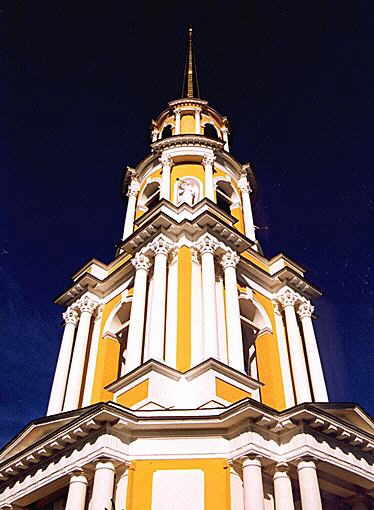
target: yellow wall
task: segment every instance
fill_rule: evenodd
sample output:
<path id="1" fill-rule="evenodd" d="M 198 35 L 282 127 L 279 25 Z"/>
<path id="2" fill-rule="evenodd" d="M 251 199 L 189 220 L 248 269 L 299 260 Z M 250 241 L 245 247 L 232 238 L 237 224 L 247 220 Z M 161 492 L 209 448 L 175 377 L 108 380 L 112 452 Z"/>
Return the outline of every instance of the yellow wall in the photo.
<path id="1" fill-rule="evenodd" d="M 285 399 L 283 383 L 281 372 L 280 360 L 277 339 L 275 333 L 264 333 L 256 339 L 256 355 L 259 379 L 264 385 L 261 389 L 261 395 L 263 403 L 278 410 L 285 410 Z M 271 321 L 273 331 L 276 331 L 273 306 L 271 301 L 257 291 L 253 291 L 253 298 L 262 305 Z"/>
<path id="2" fill-rule="evenodd" d="M 216 395 L 221 398 L 229 402 L 233 403 L 249 397 L 251 396 L 251 394 L 226 382 L 219 378 L 215 378 L 216 386 Z"/>
<path id="3" fill-rule="evenodd" d="M 199 198 L 202 199 L 205 193 L 204 182 L 204 170 L 202 164 L 188 163 L 181 163 L 173 166 L 171 172 L 171 189 L 170 191 L 171 201 L 174 201 L 176 186 L 176 180 L 183 177 L 188 176 L 196 177 L 202 184 L 203 196 Z"/>
<path id="4" fill-rule="evenodd" d="M 130 389 L 122 394 L 117 398 L 117 402 L 125 407 L 129 408 L 141 401 L 146 399 L 148 396 L 148 388 L 149 384 L 148 380 L 145 380 Z"/>
<path id="5" fill-rule="evenodd" d="M 191 366 L 191 291 L 192 261 L 191 252 L 188 247 L 182 246 L 178 252 L 178 307 L 177 330 L 177 347 L 176 366 L 177 370 L 184 372 L 188 370 Z"/>
<path id="6" fill-rule="evenodd" d="M 117 340 L 107 337 L 108 338 L 103 337 L 103 330 L 109 315 L 112 311 L 121 301 L 121 295 L 119 294 L 104 306 L 102 314 L 101 326 L 97 358 L 91 403 L 94 403 L 102 401 L 112 400 L 113 394 L 103 388 L 118 378 L 118 368 L 120 349 L 120 345 Z"/>
<path id="7" fill-rule="evenodd" d="M 151 510 L 152 506 L 152 483 L 153 475 L 157 470 L 198 469 L 204 472 L 205 485 L 204 496 L 205 499 L 204 504 L 204 510 L 230 510 L 230 485 L 228 464 L 225 459 L 185 459 L 183 460 L 142 460 L 134 461 L 129 470 L 129 477 L 128 492 L 126 506 L 126 510 Z"/>
<path id="8" fill-rule="evenodd" d="M 242 211 L 240 207 L 236 208 L 231 210 L 232 217 L 233 216 L 238 220 L 234 225 L 234 226 L 239 232 L 244 233 L 244 224 Z"/>
<path id="9" fill-rule="evenodd" d="M 195 121 L 194 116 L 190 114 L 186 114 L 181 116 L 181 134 L 194 134 L 195 132 Z"/>

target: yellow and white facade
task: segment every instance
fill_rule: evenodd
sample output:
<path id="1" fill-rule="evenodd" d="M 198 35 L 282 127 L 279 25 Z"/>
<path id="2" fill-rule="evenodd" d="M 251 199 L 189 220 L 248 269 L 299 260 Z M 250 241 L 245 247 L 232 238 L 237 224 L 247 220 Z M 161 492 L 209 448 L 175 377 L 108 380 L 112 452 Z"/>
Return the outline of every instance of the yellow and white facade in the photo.
<path id="1" fill-rule="evenodd" d="M 303 268 L 282 254 L 267 260 L 257 241 L 251 201 L 256 181 L 250 166 L 241 164 L 230 154 L 228 120 L 197 96 L 190 39 L 184 98 L 173 101 L 152 123 L 150 155 L 124 175 L 124 192 L 128 200 L 122 237 L 115 259 L 107 265 L 93 259 L 73 276 L 73 284 L 55 301 L 64 307 L 64 330 L 46 417 L 33 421 L 0 452 L 0 508 L 66 509 L 71 510 L 109 510 L 114 503 L 116 510 L 188 510 L 271 510 L 372 509 L 374 490 L 374 423 L 356 404 L 330 404 L 313 326 L 314 301 L 321 293 L 305 279 Z"/>

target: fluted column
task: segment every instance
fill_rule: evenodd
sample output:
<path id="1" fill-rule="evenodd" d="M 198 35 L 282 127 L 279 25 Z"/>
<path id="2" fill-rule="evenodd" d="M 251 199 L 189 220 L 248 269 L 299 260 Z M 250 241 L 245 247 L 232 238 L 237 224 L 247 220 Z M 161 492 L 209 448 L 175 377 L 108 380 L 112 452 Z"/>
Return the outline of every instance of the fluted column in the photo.
<path id="1" fill-rule="evenodd" d="M 294 381 L 296 397 L 297 403 L 307 402 L 311 402 L 311 395 L 303 346 L 295 311 L 295 305 L 298 300 L 297 294 L 290 289 L 286 289 L 278 298 L 285 311 L 286 324 L 291 361 L 292 370 Z"/>
<path id="2" fill-rule="evenodd" d="M 236 267 L 241 258 L 235 252 L 229 249 L 221 258 L 221 263 L 224 270 L 225 291 L 226 303 L 226 322 L 227 334 L 228 364 L 233 368 L 240 371 L 245 372 L 242 335 L 241 326 L 239 301 L 237 284 Z"/>
<path id="3" fill-rule="evenodd" d="M 72 474 L 70 478 L 69 485 L 68 494 L 66 503 L 65 510 L 84 510 L 86 505 L 86 498 L 87 488 L 88 482 L 87 477 L 82 470 L 78 470 Z"/>
<path id="4" fill-rule="evenodd" d="M 165 360 L 167 364 L 173 368 L 176 368 L 177 342 L 178 310 L 178 249 L 176 248 L 169 254 L 169 260 L 167 290 L 167 301 L 165 347 Z"/>
<path id="5" fill-rule="evenodd" d="M 218 342 L 217 319 L 215 288 L 215 275 L 214 254 L 218 246 L 217 240 L 209 234 L 204 234 L 196 244 L 196 248 L 201 254 L 202 276 L 203 311 L 203 330 L 204 352 L 205 358 L 213 357 L 218 360 Z"/>
<path id="6" fill-rule="evenodd" d="M 98 303 L 89 296 L 86 295 L 79 299 L 76 305 L 80 312 L 80 316 L 78 328 L 74 346 L 73 354 L 69 374 L 64 405 L 64 412 L 78 408 L 79 403 L 86 353 L 92 315 L 98 304 Z"/>
<path id="7" fill-rule="evenodd" d="M 195 133 L 197 134 L 201 134 L 201 111 L 199 107 L 197 110 L 196 108 L 194 112 L 195 122 Z"/>
<path id="8" fill-rule="evenodd" d="M 128 474 L 129 464 L 125 463 L 122 467 L 121 465 L 121 470 L 117 473 L 117 477 L 115 495 L 115 510 L 126 510 L 126 505 L 128 485 Z"/>
<path id="9" fill-rule="evenodd" d="M 180 109 L 176 109 L 174 110 L 175 116 L 175 135 L 180 135 L 181 133 L 181 111 Z"/>
<path id="10" fill-rule="evenodd" d="M 310 375 L 314 398 L 315 402 L 328 402 L 328 397 L 323 370 L 321 363 L 317 342 L 312 321 L 312 316 L 314 308 L 309 301 L 301 303 L 298 308 L 298 314 L 301 320 L 303 330 L 305 347 L 309 368 Z"/>
<path id="11" fill-rule="evenodd" d="M 162 361 L 164 357 L 165 320 L 166 312 L 166 297 L 167 275 L 167 260 L 169 251 L 173 248 L 173 244 L 165 235 L 161 235 L 152 241 L 149 247 L 154 254 L 153 291 L 151 308 L 150 331 L 148 349 L 146 355 L 146 359 L 154 359 Z"/>
<path id="12" fill-rule="evenodd" d="M 160 194 L 160 198 L 170 200 L 170 181 L 172 162 L 172 158 L 167 155 L 168 154 L 163 154 L 159 160 L 162 165 L 162 174 Z"/>
<path id="13" fill-rule="evenodd" d="M 243 467 L 244 504 L 244 510 L 264 510 L 264 495 L 262 475 L 262 467 L 260 459 L 257 457 L 245 457 L 242 463 Z"/>
<path id="14" fill-rule="evenodd" d="M 254 222 L 253 218 L 252 209 L 250 198 L 250 192 L 251 190 L 246 175 L 242 175 L 238 182 L 238 185 L 241 192 L 244 221 L 245 231 L 246 236 L 252 241 L 256 241 Z"/>
<path id="15" fill-rule="evenodd" d="M 128 201 L 126 214 L 123 235 L 123 240 L 130 236 L 133 232 L 135 218 L 136 202 L 138 193 L 140 188 L 139 183 L 137 179 L 133 177 L 127 193 Z"/>
<path id="16" fill-rule="evenodd" d="M 290 478 L 288 474 L 288 465 L 285 463 L 281 463 L 276 465 L 274 474 L 273 478 L 274 486 L 275 510 L 294 510 L 294 502 L 293 497 L 292 486 Z"/>
<path id="17" fill-rule="evenodd" d="M 273 303 L 274 309 L 274 314 L 276 326 L 276 331 L 278 343 L 282 377 L 285 395 L 285 399 L 286 407 L 289 408 L 295 405 L 294 391 L 293 388 L 291 370 L 286 337 L 280 305 L 278 302 L 274 301 Z"/>
<path id="18" fill-rule="evenodd" d="M 213 165 L 215 158 L 213 154 L 206 154 L 203 158 L 202 163 L 204 167 L 205 177 L 205 196 L 210 200 L 214 201 L 214 192 L 213 169 Z"/>
<path id="19" fill-rule="evenodd" d="M 143 338 L 145 314 L 145 309 L 147 289 L 147 277 L 151 264 L 148 257 L 143 254 L 138 252 L 132 260 L 132 263 L 135 268 L 135 276 L 133 297 L 131 309 L 127 347 L 127 352 L 125 364 L 125 373 L 130 372 L 141 364 Z"/>
<path id="20" fill-rule="evenodd" d="M 302 510 L 322 510 L 322 505 L 317 473 L 316 465 L 314 461 L 309 459 L 299 460 L 297 468 L 298 474 Z"/>
<path id="21" fill-rule="evenodd" d="M 63 314 L 63 318 L 65 322 L 65 326 L 63 336 L 59 353 L 52 386 L 47 413 L 47 415 L 55 414 L 61 412 L 63 408 L 63 403 L 68 375 L 74 340 L 75 331 L 79 318 L 77 311 L 70 307 Z"/>
<path id="22" fill-rule="evenodd" d="M 115 475 L 115 466 L 110 460 L 101 460 L 96 463 L 95 470 L 90 510 L 110 510 L 112 507 L 111 499 L 113 498 L 114 481 Z"/>

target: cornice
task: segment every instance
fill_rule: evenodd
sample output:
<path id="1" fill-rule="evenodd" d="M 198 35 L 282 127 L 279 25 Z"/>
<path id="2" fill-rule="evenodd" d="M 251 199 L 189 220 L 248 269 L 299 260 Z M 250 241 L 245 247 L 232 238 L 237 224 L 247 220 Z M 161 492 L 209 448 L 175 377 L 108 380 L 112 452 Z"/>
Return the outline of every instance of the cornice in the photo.
<path id="1" fill-rule="evenodd" d="M 223 150 L 224 142 L 197 134 L 186 134 L 182 135 L 175 135 L 171 137 L 162 139 L 155 142 L 151 144 L 152 151 L 158 153 L 162 152 L 164 150 L 173 148 L 178 147 L 182 147 L 186 146 L 191 147 L 203 147 L 205 148 Z"/>

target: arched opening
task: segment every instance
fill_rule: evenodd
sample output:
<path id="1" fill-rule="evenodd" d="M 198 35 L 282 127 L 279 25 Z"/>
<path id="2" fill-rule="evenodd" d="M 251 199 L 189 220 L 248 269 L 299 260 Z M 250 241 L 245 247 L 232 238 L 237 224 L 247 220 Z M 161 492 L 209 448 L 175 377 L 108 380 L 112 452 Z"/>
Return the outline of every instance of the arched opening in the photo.
<path id="1" fill-rule="evenodd" d="M 131 299 L 121 304 L 119 308 L 113 317 L 108 326 L 107 332 L 112 336 L 114 336 L 118 341 L 120 345 L 118 363 L 118 368 L 117 377 L 124 375 L 124 370 L 126 358 L 127 348 L 127 342 L 130 319 L 131 305 Z"/>
<path id="2" fill-rule="evenodd" d="M 218 207 L 227 213 L 231 215 L 231 207 L 233 203 L 238 202 L 238 198 L 232 186 L 229 182 L 223 181 L 218 181 L 216 185 L 216 200 Z"/>
<path id="3" fill-rule="evenodd" d="M 170 125 L 168 125 L 164 127 L 161 134 L 161 139 L 164 139 L 172 136 L 172 126 Z"/>
<path id="4" fill-rule="evenodd" d="M 207 138 L 219 139 L 218 133 L 217 130 L 213 124 L 209 123 L 206 123 L 204 127 L 204 136 L 209 137 Z"/>
<path id="5" fill-rule="evenodd" d="M 140 206 L 149 210 L 156 206 L 160 200 L 160 185 L 158 181 L 147 184 L 143 192 L 142 197 L 139 204 Z"/>
<path id="6" fill-rule="evenodd" d="M 258 372 L 256 354 L 256 340 L 259 332 L 269 327 L 267 322 L 257 305 L 251 300 L 251 299 L 241 298 L 239 299 L 240 306 L 241 324 L 243 344 L 244 362 L 246 373 L 251 377 L 258 379 Z"/>

